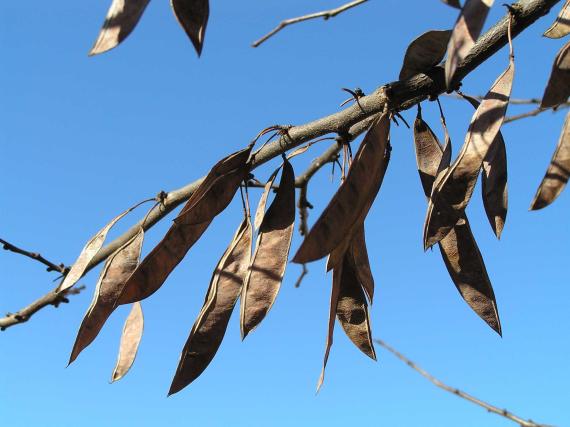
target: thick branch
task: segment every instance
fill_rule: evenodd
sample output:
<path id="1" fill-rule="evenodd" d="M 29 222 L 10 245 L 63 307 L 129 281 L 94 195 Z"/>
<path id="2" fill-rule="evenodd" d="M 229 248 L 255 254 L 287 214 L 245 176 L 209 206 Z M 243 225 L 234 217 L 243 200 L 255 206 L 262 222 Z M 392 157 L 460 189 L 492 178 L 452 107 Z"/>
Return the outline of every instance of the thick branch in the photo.
<path id="1" fill-rule="evenodd" d="M 499 408 L 458 389 L 447 385 L 436 378 L 399 352 L 380 339 L 375 339 L 375 342 L 387 350 L 436 386 L 459 397 L 482 407 L 488 411 L 504 417 L 519 424 L 522 427 L 546 427 L 546 425 L 536 423 L 531 420 L 525 420 L 504 409 Z"/>
<path id="2" fill-rule="evenodd" d="M 313 19 L 322 18 L 325 20 L 336 16 L 341 13 L 366 2 L 367 0 L 355 0 L 334 9 L 318 12 L 284 20 L 275 28 L 271 31 L 253 43 L 252 47 L 257 47 L 283 29 L 290 25 Z"/>
<path id="3" fill-rule="evenodd" d="M 338 112 L 303 125 L 291 127 L 285 135 L 265 146 L 254 154 L 253 169 L 290 150 L 310 141 L 328 134 L 343 134 L 357 126 L 364 120 L 388 107 L 391 111 L 399 111 L 407 109 L 428 98 L 440 95 L 447 91 L 444 75 L 444 68 L 439 66 L 423 74 L 419 74 L 407 80 L 393 82 L 378 88 L 370 95 L 359 98 L 358 103 Z M 461 80 L 491 56 L 507 44 L 508 15 L 477 40 L 471 52 L 459 66 L 455 74 L 457 81 Z M 561 0 L 522 0 L 514 4 L 517 17 L 513 20 L 512 35 L 516 36 L 541 17 L 547 14 L 552 6 Z M 144 222 L 144 229 L 147 230 L 188 199 L 204 178 L 200 179 L 167 194 L 162 205 L 156 207 L 149 213 Z M 142 225 L 142 220 L 129 230 L 100 250 L 88 265 L 86 273 L 98 265 L 135 235 Z"/>

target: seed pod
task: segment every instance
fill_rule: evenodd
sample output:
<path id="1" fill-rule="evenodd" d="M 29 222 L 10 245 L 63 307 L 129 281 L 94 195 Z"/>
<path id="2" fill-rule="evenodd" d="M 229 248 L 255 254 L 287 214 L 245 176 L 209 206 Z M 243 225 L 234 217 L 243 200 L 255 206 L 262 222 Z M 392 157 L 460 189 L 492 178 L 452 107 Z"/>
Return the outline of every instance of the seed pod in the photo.
<path id="1" fill-rule="evenodd" d="M 540 107 L 543 108 L 548 108 L 555 107 L 567 101 L 570 95 L 570 42 L 567 42 L 556 55 L 549 80 L 542 99 Z"/>
<path id="2" fill-rule="evenodd" d="M 445 66 L 446 86 L 451 89 L 451 84 L 456 70 L 460 62 L 467 56 L 480 34 L 490 8 L 493 4 L 495 0 L 467 0 L 464 5 L 461 11 L 452 33 L 447 50 L 447 59 Z"/>
<path id="3" fill-rule="evenodd" d="M 399 80 L 406 80 L 419 73 L 425 72 L 437 65 L 443 60 L 451 34 L 451 30 L 431 30 L 424 33 L 411 42 L 406 51 L 402 67 L 399 76 Z"/>
<path id="4" fill-rule="evenodd" d="M 506 148 L 502 134 L 500 130 L 491 145 L 483 161 L 482 172 L 482 196 L 485 210 L 490 224 L 497 237 L 500 238 L 506 219 L 508 207 L 507 174 L 507 165 Z M 476 110 L 480 104 L 477 100 L 467 95 L 461 94 Z"/>
<path id="5" fill-rule="evenodd" d="M 209 16 L 209 0 L 171 0 L 171 6 L 178 21 L 185 31 L 193 44 L 198 56 L 200 56 L 202 51 L 207 24 Z"/>
<path id="6" fill-rule="evenodd" d="M 150 0 L 113 0 L 97 39 L 93 47 L 89 53 L 90 56 L 105 52 L 115 47 L 119 44 L 134 30 Z"/>
<path id="7" fill-rule="evenodd" d="M 555 21 L 551 26 L 543 35 L 550 38 L 560 38 L 570 34 L 570 0 L 566 0 L 566 1 Z"/>
<path id="8" fill-rule="evenodd" d="M 286 267 L 292 238 L 295 218 L 295 178 L 293 168 L 285 158 L 280 183 L 275 198 L 264 216 L 260 226 L 254 255 L 245 280 L 242 296 L 240 319 L 242 338 L 246 337 L 253 329 L 259 325 L 273 305 L 279 291 Z"/>
<path id="9" fill-rule="evenodd" d="M 249 216 L 245 217 L 229 246 L 218 263 L 212 277 L 205 301 L 182 352 L 180 359 L 169 393 L 170 395 L 179 391 L 195 380 L 207 367 L 213 359 L 222 341 L 234 307 L 242 289 L 243 282 L 249 266 L 251 255 L 252 229 Z"/>
<path id="10" fill-rule="evenodd" d="M 111 382 L 115 382 L 125 376 L 130 369 L 135 360 L 142 335 L 144 327 L 144 319 L 141 304 L 137 302 L 132 305 L 130 313 L 126 319 L 122 333 L 118 358 L 116 365 L 113 371 Z"/>
<path id="11" fill-rule="evenodd" d="M 499 131 L 504 119 L 510 96 L 514 74 L 514 61 L 511 55 L 509 66 L 494 83 L 473 116 L 467 134 L 465 142 L 455 162 L 439 177 L 434 185 L 429 204 L 424 229 L 424 248 L 427 249 L 447 235 L 462 215 L 471 198 L 481 168 L 489 150 Z"/>
<path id="12" fill-rule="evenodd" d="M 460 0 L 442 0 L 442 2 L 452 7 L 459 9 L 461 9 L 461 5 L 459 1 Z"/>
<path id="13" fill-rule="evenodd" d="M 566 116 L 562 131 L 556 150 L 553 155 L 551 162 L 531 204 L 530 210 L 536 210 L 544 208 L 553 202 L 561 193 L 564 189 L 570 176 L 570 112 Z"/>
<path id="14" fill-rule="evenodd" d="M 255 214 L 254 225 L 255 229 L 259 229 L 265 215 L 266 206 L 269 194 L 274 183 L 278 173 L 281 168 L 281 166 L 272 173 L 265 186 L 259 202 L 258 207 Z"/>
<path id="15" fill-rule="evenodd" d="M 463 214 L 453 228 L 439 243 L 440 252 L 450 276 L 456 287 L 465 301 L 492 329 L 501 335 L 501 327 L 494 292 L 485 267 L 484 262 L 468 223 L 467 217 Z M 433 183 L 438 170 L 448 166 L 450 157 L 444 157 L 444 152 L 437 138 L 418 113 L 414 126 L 414 139 L 419 176 L 426 196 L 428 200 L 432 191 L 430 183 Z"/>
<path id="16" fill-rule="evenodd" d="M 70 357 L 69 364 L 73 362 L 83 349 L 92 343 L 115 308 L 125 282 L 138 265 L 144 237 L 144 232 L 141 227 L 135 236 L 134 236 L 107 259 L 99 278 L 91 304 L 85 315 L 78 332 Z"/>
<path id="17" fill-rule="evenodd" d="M 380 187 L 389 157 L 387 152 L 389 145 L 389 134 L 390 122 L 387 114 L 382 114 L 379 119 L 374 122 L 357 151 L 346 178 L 304 240 L 293 259 L 297 263 L 307 263 L 321 258 L 329 254 L 359 227 L 359 223 L 363 221 Z"/>
<path id="18" fill-rule="evenodd" d="M 128 304 L 147 298 L 160 288 L 168 276 L 184 257 L 189 250 L 202 235 L 216 215 L 225 209 L 232 199 L 241 182 L 249 173 L 250 165 L 247 161 L 251 150 L 251 146 L 227 157 L 216 164 L 188 201 L 162 240 L 143 260 L 126 282 L 118 304 Z"/>
<path id="19" fill-rule="evenodd" d="M 373 344 L 370 325 L 368 306 L 357 271 L 355 267 L 355 262 L 352 253 L 347 251 L 344 258 L 336 313 L 338 319 L 345 332 L 351 341 L 365 354 L 376 361 L 376 356 Z"/>

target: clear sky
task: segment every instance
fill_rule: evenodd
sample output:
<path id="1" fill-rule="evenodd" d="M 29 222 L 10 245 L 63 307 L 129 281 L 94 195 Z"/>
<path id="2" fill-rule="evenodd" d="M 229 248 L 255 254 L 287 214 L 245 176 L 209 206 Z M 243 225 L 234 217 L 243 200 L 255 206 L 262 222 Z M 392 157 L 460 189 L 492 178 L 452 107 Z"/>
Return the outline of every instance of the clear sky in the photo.
<path id="1" fill-rule="evenodd" d="M 72 263 L 88 238 L 108 220 L 135 202 L 184 185 L 203 175 L 219 158 L 246 145 L 260 129 L 273 124 L 301 124 L 334 112 L 346 97 L 340 87 L 360 87 L 366 92 L 397 78 L 406 45 L 425 30 L 451 28 L 458 12 L 438 1 L 375 0 L 327 22 L 318 21 L 292 26 L 256 50 L 249 45 L 284 18 L 333 7 L 342 1 L 213 1 L 203 54 L 199 60 L 166 1 L 152 1 L 134 33 L 119 48 L 95 58 L 86 57 L 109 6 L 106 1 L 0 2 L 0 69 L 1 237 L 59 262 Z M 220 215 L 159 292 L 143 303 L 146 324 L 139 354 L 131 372 L 117 384 L 108 385 L 127 308 L 116 311 L 98 338 L 68 369 L 64 369 L 80 322 L 89 304 L 98 273 L 94 271 L 80 281 L 89 288 L 65 307 L 44 309 L 27 324 L 0 333 L 0 425 L 15 427 L 114 426 L 289 426 L 293 425 L 502 426 L 510 422 L 439 390 L 380 348 L 376 364 L 361 354 L 337 328 L 324 387 L 314 396 L 325 344 L 331 276 L 324 274 L 324 262 L 313 263 L 300 289 L 293 288 L 300 268 L 290 264 L 276 304 L 263 324 L 242 343 L 235 312 L 218 355 L 200 378 L 179 394 L 165 398 L 182 348 L 203 300 L 212 271 L 240 220 L 240 200 Z M 548 114 L 504 126 L 509 159 L 509 214 L 501 242 L 496 241 L 484 214 L 478 188 L 468 212 L 495 289 L 504 332 L 502 340 L 468 309 L 449 279 L 438 251 L 424 253 L 420 240 L 426 205 L 416 170 L 411 130 L 393 127 L 393 155 L 386 179 L 365 226 L 377 292 L 372 310 L 373 334 L 381 337 L 441 379 L 522 416 L 559 426 L 570 425 L 568 273 L 570 190 L 544 211 L 526 211 L 555 148 L 565 113 Z M 553 12 L 515 40 L 517 68 L 513 97 L 541 97 L 555 54 L 564 41 L 540 37 L 556 16 Z M 0 311 L 15 311 L 52 288 L 55 276 L 27 259 L 7 252 L 0 254 Z M 483 94 L 508 62 L 504 49 L 463 82 L 465 93 Z M 473 111 L 465 102 L 445 98 L 443 104 L 457 153 Z M 312 222 L 338 185 L 338 172 L 331 183 L 329 167 L 317 174 L 309 189 Z M 298 173 L 328 145 L 323 141 L 292 163 Z M 159 240 L 169 225 L 169 218 L 147 234 L 145 253 Z M 424 103 L 425 118 L 441 135 L 435 104 Z M 503 16 L 504 8 L 497 2 L 489 16 L 487 27 Z M 109 236 L 116 236 L 143 213 L 138 211 Z M 255 172 L 265 180 L 277 162 Z M 415 110 L 403 114 L 412 123 Z M 511 114 L 529 107 L 512 107 Z M 300 243 L 296 232 L 293 251 Z"/>

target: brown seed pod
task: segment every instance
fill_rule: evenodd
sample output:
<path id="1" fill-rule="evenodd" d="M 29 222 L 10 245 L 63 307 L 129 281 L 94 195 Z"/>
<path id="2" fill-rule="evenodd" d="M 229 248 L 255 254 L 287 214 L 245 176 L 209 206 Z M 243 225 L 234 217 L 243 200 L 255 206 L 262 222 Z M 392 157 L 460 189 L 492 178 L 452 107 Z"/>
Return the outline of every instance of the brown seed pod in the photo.
<path id="1" fill-rule="evenodd" d="M 443 60 L 451 34 L 451 30 L 431 30 L 424 33 L 411 42 L 406 51 L 404 58 L 402 67 L 399 76 L 399 80 L 406 80 L 419 73 L 425 72 L 437 65 Z"/>
<path id="2" fill-rule="evenodd" d="M 209 0 L 171 0 L 171 6 L 178 21 L 183 28 L 193 44 L 198 56 L 200 56 L 202 51 L 207 24 L 209 16 Z"/>
<path id="3" fill-rule="evenodd" d="M 132 305 L 132 308 L 125 322 L 122 333 L 118 357 L 115 368 L 113 370 L 111 382 L 117 381 L 126 375 L 134 362 L 142 336 L 144 327 L 144 319 L 141 304 L 137 302 Z"/>
<path id="4" fill-rule="evenodd" d="M 550 38 L 560 38 L 570 34 L 570 0 L 566 0 L 566 1 L 561 10 L 555 21 L 547 31 L 543 35 Z"/>
<path id="5" fill-rule="evenodd" d="M 541 103 L 541 108 L 550 108 L 555 107 L 567 101 L 570 95 L 570 42 L 567 42 L 556 55 L 552 69 Z"/>

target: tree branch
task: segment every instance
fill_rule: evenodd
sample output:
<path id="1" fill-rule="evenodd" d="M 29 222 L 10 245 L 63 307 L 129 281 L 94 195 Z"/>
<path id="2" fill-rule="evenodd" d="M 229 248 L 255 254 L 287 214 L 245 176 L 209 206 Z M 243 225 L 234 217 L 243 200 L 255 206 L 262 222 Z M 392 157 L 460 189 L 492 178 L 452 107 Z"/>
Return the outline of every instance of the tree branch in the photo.
<path id="1" fill-rule="evenodd" d="M 336 16 L 341 13 L 368 1 L 369 0 L 355 0 L 334 9 L 318 12 L 284 20 L 276 27 L 271 31 L 253 43 L 252 47 L 257 47 L 283 29 L 290 25 L 313 19 L 322 18 L 325 20 Z"/>
<path id="2" fill-rule="evenodd" d="M 459 397 L 482 407 L 488 411 L 504 417 L 518 424 L 522 427 L 547 427 L 547 425 L 534 423 L 532 420 L 525 420 L 510 412 L 505 409 L 501 409 L 495 406 L 481 400 L 461 390 L 449 386 L 439 380 L 423 369 L 412 361 L 380 339 L 375 339 L 374 341 L 402 361 L 436 386 Z"/>
<path id="3" fill-rule="evenodd" d="M 288 129 L 287 133 L 254 153 L 253 169 L 294 148 L 327 134 L 336 134 L 341 135 L 347 132 L 353 132 L 361 127 L 365 129 L 361 122 L 382 111 L 387 107 L 393 111 L 405 110 L 429 98 L 433 98 L 447 91 L 443 66 L 438 66 L 429 71 L 417 75 L 407 80 L 393 82 L 377 88 L 372 94 L 358 98 L 358 103 L 341 111 L 305 124 Z M 205 178 L 201 178 L 183 187 L 167 193 L 162 204 L 152 209 L 144 221 L 140 221 L 123 234 L 101 249 L 85 269 L 86 273 L 102 262 L 135 235 L 141 227 L 147 230 L 188 199 Z M 507 31 L 509 20 L 507 15 L 501 21 L 480 37 L 469 54 L 459 66 L 455 74 L 455 80 L 459 81 L 507 44 Z M 512 27 L 512 35 L 516 36 L 541 17 L 547 14 L 552 6 L 561 0 L 522 0 L 513 5 L 516 14 Z M 0 319 L 0 323 L 5 319 Z"/>
<path id="4" fill-rule="evenodd" d="M 69 267 L 66 267 L 63 263 L 59 264 L 60 265 L 51 262 L 38 253 L 30 252 L 20 248 L 0 238 L 0 244 L 2 244 L 4 249 L 27 257 L 37 261 L 47 266 L 47 272 L 56 271 L 64 275 L 69 271 Z"/>

